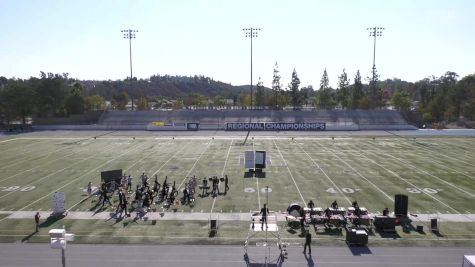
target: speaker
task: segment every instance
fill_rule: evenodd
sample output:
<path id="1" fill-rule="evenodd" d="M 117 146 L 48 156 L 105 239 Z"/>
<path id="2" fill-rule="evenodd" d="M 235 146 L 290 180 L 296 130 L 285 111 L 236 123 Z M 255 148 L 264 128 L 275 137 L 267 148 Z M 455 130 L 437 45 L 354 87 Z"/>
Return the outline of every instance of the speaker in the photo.
<path id="1" fill-rule="evenodd" d="M 408 211 L 408 197 L 407 195 L 397 194 L 399 195 L 395 195 L 395 209 L 394 207 L 395 215 L 398 216 L 402 216 L 407 217 Z"/>
<path id="2" fill-rule="evenodd" d="M 435 219 L 430 219 L 430 227 L 432 228 L 430 228 L 432 232 L 437 232 L 438 230 L 438 219 L 434 218 Z"/>
<path id="3" fill-rule="evenodd" d="M 382 216 L 375 216 L 374 219 L 373 224 L 379 231 L 388 232 L 395 232 L 396 221 L 396 217 Z"/>

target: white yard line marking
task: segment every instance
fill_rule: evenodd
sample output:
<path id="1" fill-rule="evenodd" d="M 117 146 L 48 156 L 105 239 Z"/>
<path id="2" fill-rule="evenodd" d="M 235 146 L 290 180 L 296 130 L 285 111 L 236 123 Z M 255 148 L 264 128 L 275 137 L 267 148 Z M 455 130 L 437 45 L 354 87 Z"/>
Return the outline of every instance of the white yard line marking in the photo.
<path id="1" fill-rule="evenodd" d="M 453 208 L 449 205 L 437 198 L 429 194 L 406 179 L 402 178 L 400 175 L 393 171 L 389 169 L 378 163 L 372 159 L 368 158 L 363 152 L 359 154 L 371 161 L 378 166 L 382 168 L 393 175 L 394 176 L 410 185 L 415 188 L 419 190 L 424 194 L 435 200 L 443 205 L 448 208 L 454 211 L 458 214 L 460 214 L 460 212 Z"/>
<path id="2" fill-rule="evenodd" d="M 174 153 L 170 158 L 169 156 L 169 159 L 160 166 L 158 170 L 157 170 L 153 173 L 152 174 L 150 177 L 152 177 L 156 174 L 158 174 L 165 165 L 174 158 L 175 158 L 175 156 L 185 148 L 188 144 L 187 142 L 186 144 L 181 147 L 183 148 L 181 148 Z"/>
<path id="3" fill-rule="evenodd" d="M 136 165 L 141 162 L 147 157 L 150 155 L 148 154 L 144 156 L 137 161 L 136 161 L 131 165 L 124 169 L 123 173 L 125 173 Z M 89 197 L 84 198 L 80 201 L 69 208 L 67 210 L 69 211 L 73 209 L 75 207 L 89 198 L 90 196 L 87 196 Z M 95 194 L 93 192 L 91 195 L 91 197 L 93 195 Z M 158 146 L 160 146 L 159 144 Z"/>
<path id="4" fill-rule="evenodd" d="M 40 145 L 37 143 L 41 143 L 39 144 L 42 145 L 41 142 L 33 142 L 28 144 L 27 144 L 23 146 L 18 145 L 16 146 L 2 151 L 2 155 L 7 155 L 6 157 L 10 156 L 8 152 L 12 150 L 16 150 L 18 152 L 20 150 L 25 150 L 25 147 L 26 148 L 35 145 Z M 27 151 L 22 151 L 24 152 L 16 155 L 22 155 L 30 152 L 33 150 L 26 150 Z M 0 160 L 0 161 L 6 159 L 2 157 Z"/>
<path id="5" fill-rule="evenodd" d="M 0 141 L 0 143 L 5 143 L 11 141 L 17 140 L 19 138 L 11 138 L 13 139 L 9 139 Z"/>
<path id="6" fill-rule="evenodd" d="M 256 192 L 257 190 L 258 201 L 259 211 L 261 208 L 260 193 L 259 182 L 259 178 L 258 177 L 254 177 L 254 178 L 256 181 L 256 185 L 257 189 Z M 255 151 L 254 140 L 252 139 L 253 152 L 255 153 L 256 150 Z M 254 167 L 255 165 L 255 154 L 254 155 Z"/>
<path id="7" fill-rule="evenodd" d="M 57 192 L 67 186 L 87 175 L 94 172 L 98 169 L 121 157 L 133 150 L 135 150 L 139 148 L 144 146 L 144 144 L 139 144 L 137 145 L 132 147 L 128 149 L 123 153 L 94 168 L 89 171 L 86 173 L 72 180 L 64 185 L 59 187 L 48 194 L 34 201 L 20 209 L 18 210 L 21 211 L 41 200 L 51 195 L 55 192 Z"/>
<path id="8" fill-rule="evenodd" d="M 48 175 L 36 180 L 33 182 L 23 186 L 24 187 L 30 186 L 34 184 L 37 184 L 42 181 L 49 177 L 65 170 L 73 166 L 83 162 L 95 156 L 96 155 L 92 155 L 92 156 L 85 158 L 67 166 L 59 170 L 57 170 L 52 173 L 48 174 Z M 2 196 L 0 196 L 0 200 L 1 199 L 11 194 L 16 192 L 17 191 L 12 191 Z M 111 146 L 111 147 L 102 151 L 107 151 L 113 149 L 114 147 L 115 146 Z M 64 158 L 59 158 L 62 159 Z M 53 162 L 52 160 L 51 162 Z M 15 174 L 14 176 L 16 176 Z M 4 181 L 3 179 L 2 181 Z"/>
<path id="9" fill-rule="evenodd" d="M 444 180 L 439 177 L 428 172 L 411 164 L 408 162 L 398 158 L 390 154 L 382 152 L 383 151 L 379 150 L 381 155 L 382 154 L 388 156 L 396 160 L 405 164 L 405 166 L 411 166 L 411 168 L 424 173 L 446 184 L 453 187 L 458 190 L 472 197 L 475 197 L 475 194 L 470 193 L 459 187 L 451 183 Z"/>
<path id="10" fill-rule="evenodd" d="M 138 160 L 134 162 L 135 163 L 131 165 L 125 169 L 124 169 L 123 173 L 125 173 L 136 165 L 143 161 L 145 158 L 149 156 L 148 154 L 142 157 Z M 69 211 L 71 210 L 75 207 L 83 202 L 89 198 L 91 197 L 87 196 L 77 203 L 73 205 L 68 209 L 65 210 Z M 95 194 L 93 193 L 98 190 L 97 189 L 92 192 L 91 196 Z M 159 144 L 158 146 L 160 146 Z"/>
<path id="11" fill-rule="evenodd" d="M 290 168 L 288 166 L 287 162 L 283 156 L 283 154 L 281 152 L 274 139 L 272 139 L 273 142 L 275 147 L 276 147 L 281 157 L 284 162 L 294 184 L 306 208 L 307 206 L 307 204 L 304 198 L 299 189 L 291 171 L 290 172 Z"/>
<path id="12" fill-rule="evenodd" d="M 451 156 L 438 152 L 439 151 L 429 149 L 420 145 L 419 144 L 418 148 L 423 149 L 429 152 L 431 152 L 426 155 L 431 155 L 431 153 L 434 153 L 449 159 L 464 163 L 464 164 L 469 166 L 473 165 L 473 162 L 468 162 L 464 160 L 458 159 L 453 156 Z M 412 144 L 407 144 L 407 142 L 405 143 L 400 143 L 403 145 L 411 149 L 412 150 L 414 149 L 414 145 Z"/>
<path id="13" fill-rule="evenodd" d="M 28 172 L 44 166 L 46 166 L 50 164 L 59 160 L 63 160 L 63 159 L 71 156 L 75 154 L 83 152 L 82 150 L 75 150 L 74 152 L 51 161 L 49 161 L 41 165 L 38 165 L 34 167 L 20 172 L 5 178 L 0 180 L 0 182 L 6 181 L 10 179 L 26 172 Z M 48 155 L 51 154 L 50 152 Z M 72 166 L 71 164 L 70 166 Z"/>
<path id="14" fill-rule="evenodd" d="M 59 152 L 68 148 L 70 148 L 66 146 L 50 152 L 40 158 L 34 160 L 30 160 L 27 158 L 21 157 L 24 153 L 25 154 L 32 152 L 32 150 L 26 151 L 26 152 L 15 155 L 17 157 L 19 157 L 18 159 L 7 165 L 2 166 L 2 167 L 0 168 L 5 169 L 18 164 L 23 163 L 26 161 L 28 161 L 30 162 L 44 159 L 45 157 L 49 157 L 51 154 Z M 43 166 L 49 163 L 51 162 L 49 162 L 47 163 L 39 166 Z M 71 154 L 63 157 L 62 158 L 70 156 Z M 38 156 L 33 156 L 33 158 L 36 157 Z M 0 180 L 0 182 L 2 181 L 4 180 Z"/>
<path id="15" fill-rule="evenodd" d="M 187 173 L 182 181 L 178 187 L 179 190 L 183 184 L 186 180 L 186 179 L 190 174 L 196 165 L 203 155 L 208 149 L 213 141 L 212 139 L 211 141 L 209 141 L 207 145 L 198 158 L 194 163 L 190 170 Z"/>
<path id="16" fill-rule="evenodd" d="M 305 150 L 299 143 L 298 145 L 300 149 L 301 147 L 301 149 L 313 163 L 325 176 L 333 185 L 337 190 L 348 202 L 350 204 L 352 203 L 344 193 L 335 183 L 327 174 L 316 162 Z"/>
<path id="17" fill-rule="evenodd" d="M 231 140 L 230 145 L 228 149 L 227 155 L 225 161 L 221 174 L 221 177 L 223 177 L 227 163 L 230 153 L 232 146 L 234 140 Z M 213 201 L 210 213 L 213 213 L 213 211 L 215 204 L 217 198 L 214 198 Z"/>
<path id="18" fill-rule="evenodd" d="M 420 155 L 416 153 L 414 153 L 414 155 L 418 155 L 419 158 L 424 161 L 434 163 L 440 166 L 441 166 L 446 169 L 460 174 L 467 177 L 475 180 L 475 177 L 467 174 L 463 172 L 456 169 L 450 167 L 439 161 L 434 160 L 430 159 L 429 159 L 427 155 Z M 392 152 L 393 154 L 395 153 L 393 152 Z"/>
<path id="19" fill-rule="evenodd" d="M 466 156 L 467 155 L 469 158 L 473 158 L 474 154 L 473 154 L 474 152 L 470 150 L 469 150 L 466 148 L 473 145 L 473 144 L 461 146 L 458 144 L 453 144 L 461 142 L 457 140 L 452 140 L 453 143 L 449 143 L 443 141 L 439 139 L 436 141 L 439 143 L 441 143 L 447 146 L 456 148 L 462 150 Z"/>
<path id="20" fill-rule="evenodd" d="M 333 151 L 328 149 L 320 144 L 317 144 L 321 147 L 327 151 L 331 153 L 336 157 L 343 163 L 351 169 L 359 176 L 365 180 L 390 200 L 394 203 L 394 199 L 381 189 L 372 182 L 369 180 L 354 168 L 344 160 L 340 157 Z"/>

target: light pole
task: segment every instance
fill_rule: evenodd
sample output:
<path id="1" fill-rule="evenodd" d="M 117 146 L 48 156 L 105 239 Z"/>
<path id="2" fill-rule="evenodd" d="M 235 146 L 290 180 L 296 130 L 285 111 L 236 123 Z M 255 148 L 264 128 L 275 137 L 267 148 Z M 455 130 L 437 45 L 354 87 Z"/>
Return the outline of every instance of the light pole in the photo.
<path id="1" fill-rule="evenodd" d="M 133 78 L 132 67 L 132 62 L 131 43 L 131 39 L 135 39 L 136 38 L 135 33 L 139 31 L 137 30 L 133 30 L 130 29 L 126 30 L 122 30 L 124 40 L 125 39 L 129 39 L 129 53 L 130 71 L 130 80 L 131 82 Z M 132 110 L 134 110 L 133 98 L 131 95 L 132 105 Z"/>
<path id="2" fill-rule="evenodd" d="M 258 28 L 254 28 L 250 27 L 252 28 L 243 28 L 243 30 L 245 33 L 245 37 L 250 37 L 251 45 L 251 62 L 250 75 L 251 79 L 250 90 L 250 103 L 251 110 L 253 106 L 253 62 L 253 49 L 252 40 L 253 38 L 258 37 L 258 32 L 262 29 Z"/>
<path id="3" fill-rule="evenodd" d="M 382 31 L 386 28 L 380 27 L 371 27 L 366 29 L 369 31 L 370 37 L 374 37 L 374 41 L 373 58 L 372 77 L 372 83 L 375 83 L 376 79 L 376 73 L 375 58 L 376 40 L 377 37 L 381 37 L 382 35 Z"/>

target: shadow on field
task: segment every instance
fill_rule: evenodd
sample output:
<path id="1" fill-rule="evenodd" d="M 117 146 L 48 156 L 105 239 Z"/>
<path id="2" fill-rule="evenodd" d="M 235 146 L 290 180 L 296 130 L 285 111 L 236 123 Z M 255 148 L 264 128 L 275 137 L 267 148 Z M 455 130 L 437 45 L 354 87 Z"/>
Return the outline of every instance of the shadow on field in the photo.
<path id="1" fill-rule="evenodd" d="M 31 237 L 34 236 L 37 232 L 35 231 L 29 234 L 29 235 L 24 237 L 21 241 L 23 243 L 28 242 Z"/>
<path id="2" fill-rule="evenodd" d="M 382 238 L 388 238 L 397 239 L 402 237 L 396 232 L 388 232 L 380 231 L 376 231 L 381 237 Z"/>
<path id="3" fill-rule="evenodd" d="M 363 246 L 348 246 L 348 247 L 353 255 L 354 256 L 358 256 L 372 254 L 372 252 L 369 247 Z"/>
<path id="4" fill-rule="evenodd" d="M 341 228 L 323 228 L 323 232 L 318 232 L 319 235 L 338 236 L 342 236 L 343 235 L 342 230 Z"/>
<path id="5" fill-rule="evenodd" d="M 50 215 L 46 220 L 39 224 L 40 229 L 41 228 L 45 227 L 49 227 L 58 221 L 66 217 L 66 214 L 62 214 L 60 215 Z"/>
<path id="6" fill-rule="evenodd" d="M 266 173 L 262 171 L 247 171 L 246 173 L 245 171 L 243 178 L 266 178 Z"/>
<path id="7" fill-rule="evenodd" d="M 253 178 L 254 176 L 253 172 L 248 172 L 250 171 L 244 173 L 244 177 L 242 178 Z"/>

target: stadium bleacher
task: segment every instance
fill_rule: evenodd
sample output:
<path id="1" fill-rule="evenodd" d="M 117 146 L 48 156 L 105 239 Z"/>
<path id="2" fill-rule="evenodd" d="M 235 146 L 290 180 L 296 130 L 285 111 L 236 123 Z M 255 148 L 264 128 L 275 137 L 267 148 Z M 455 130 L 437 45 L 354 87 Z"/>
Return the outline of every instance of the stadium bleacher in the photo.
<path id="1" fill-rule="evenodd" d="M 99 124 L 109 127 L 119 126 L 123 127 L 127 125 L 136 127 L 141 126 L 145 127 L 155 122 L 163 123 L 165 127 L 178 126 L 182 127 L 189 122 L 193 122 L 200 123 L 200 128 L 205 129 L 223 129 L 226 122 L 325 122 L 328 130 L 406 130 L 415 128 L 406 122 L 399 112 L 391 110 L 335 110 L 329 111 L 325 110 L 313 111 L 273 110 L 176 110 L 174 111 L 106 111 L 99 120 Z"/>

